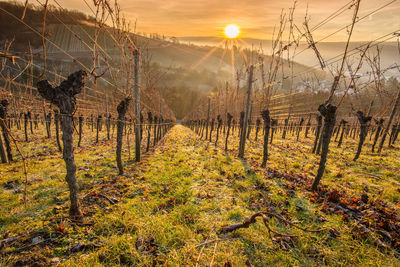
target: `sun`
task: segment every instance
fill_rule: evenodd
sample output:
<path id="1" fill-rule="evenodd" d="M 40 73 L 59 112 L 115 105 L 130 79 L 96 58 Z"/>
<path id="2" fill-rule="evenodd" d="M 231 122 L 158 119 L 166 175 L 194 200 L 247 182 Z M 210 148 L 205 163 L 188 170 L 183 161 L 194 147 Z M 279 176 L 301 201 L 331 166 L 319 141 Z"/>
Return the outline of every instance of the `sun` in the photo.
<path id="1" fill-rule="evenodd" d="M 225 27 L 224 33 L 226 37 L 233 39 L 233 38 L 237 38 L 240 32 L 240 28 L 238 26 L 234 24 L 230 24 Z"/>

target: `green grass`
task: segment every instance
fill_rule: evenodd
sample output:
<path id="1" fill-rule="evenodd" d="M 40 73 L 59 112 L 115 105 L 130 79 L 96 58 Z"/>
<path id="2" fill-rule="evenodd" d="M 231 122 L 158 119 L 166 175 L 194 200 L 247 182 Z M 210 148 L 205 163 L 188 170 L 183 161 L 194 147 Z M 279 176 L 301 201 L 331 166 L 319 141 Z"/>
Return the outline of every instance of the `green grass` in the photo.
<path id="1" fill-rule="evenodd" d="M 168 134 L 164 141 L 140 163 L 126 165 L 126 172 L 130 177 L 118 176 L 115 166 L 113 141 L 106 141 L 94 146 L 90 140 L 95 140 L 90 131 L 81 148 L 76 149 L 76 157 L 83 210 L 86 215 L 84 221 L 87 225 L 78 225 L 68 220 L 68 192 L 64 177 L 64 163 L 53 142 L 39 138 L 23 145 L 24 154 L 34 155 L 40 152 L 50 153 L 37 160 L 34 156 L 29 157 L 28 207 L 24 207 L 21 194 L 0 187 L 0 234 L 13 236 L 29 234 L 26 242 L 30 242 L 33 233 L 52 239 L 46 246 L 35 246 L 21 253 L 4 254 L 0 260 L 0 265 L 11 265 L 19 260 L 34 262 L 43 261 L 49 264 L 51 259 L 58 258 L 61 264 L 67 266 L 133 265 L 201 266 L 230 264 L 234 266 L 283 266 L 360 265 L 387 266 L 400 264 L 392 251 L 383 252 L 370 241 L 352 238 L 352 224 L 343 222 L 340 215 L 322 214 L 320 204 L 311 203 L 303 190 L 288 193 L 285 181 L 278 178 L 268 178 L 265 172 L 258 167 L 261 155 L 261 143 L 247 143 L 246 164 L 236 158 L 236 151 L 227 154 L 207 142 L 199 140 L 198 136 L 183 126 L 176 126 Z M 397 208 L 400 194 L 392 182 L 400 183 L 396 171 L 400 166 L 397 148 L 386 152 L 387 157 L 363 153 L 359 161 L 354 164 L 350 159 L 353 155 L 355 142 L 347 139 L 342 149 L 338 149 L 333 142 L 328 163 L 328 171 L 321 182 L 332 187 L 343 188 L 350 194 L 360 194 L 366 185 L 372 198 L 381 197 Z M 302 173 L 311 176 L 315 173 L 318 157 L 309 153 L 312 139 L 295 143 L 294 136 L 282 141 L 278 133 L 270 151 L 269 166 L 284 172 Z M 227 234 L 217 233 L 222 226 L 240 222 L 255 213 L 272 207 L 278 213 L 285 213 L 286 217 L 304 227 L 335 229 L 340 230 L 341 236 L 333 239 L 327 231 L 311 233 L 287 226 L 274 218 L 269 221 L 271 228 L 282 233 L 291 233 L 297 236 L 286 250 L 271 239 L 265 226 L 259 221 L 248 228 Z M 21 161 L 8 165 L 1 165 L 0 184 L 16 179 L 23 182 Z M 101 197 L 92 202 L 90 193 L 103 194 L 120 200 L 114 206 Z M 24 239 L 3 250 L 10 251 L 26 244 Z M 69 252 L 78 242 L 87 246 L 83 251 Z M 65 233 L 61 234 L 56 231 L 57 226 L 65 226 Z M 230 140 L 230 148 L 237 144 L 235 137 Z M 124 161 L 128 162 L 128 152 L 124 150 Z M 46 145 L 36 149 L 36 145 L 45 141 Z M 322 216 L 326 218 L 326 223 L 317 219 Z M 106 136 L 102 133 L 100 141 Z"/>

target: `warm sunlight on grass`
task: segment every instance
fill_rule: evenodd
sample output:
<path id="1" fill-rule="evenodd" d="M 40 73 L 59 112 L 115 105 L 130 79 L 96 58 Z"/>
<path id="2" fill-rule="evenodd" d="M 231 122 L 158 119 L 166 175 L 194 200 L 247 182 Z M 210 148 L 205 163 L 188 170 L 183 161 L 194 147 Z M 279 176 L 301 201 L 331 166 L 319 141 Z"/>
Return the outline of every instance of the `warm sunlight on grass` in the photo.
<path id="1" fill-rule="evenodd" d="M 231 24 L 231 25 L 226 26 L 224 32 L 225 36 L 229 38 L 237 38 L 240 32 L 240 28 L 236 25 L 235 24 Z"/>

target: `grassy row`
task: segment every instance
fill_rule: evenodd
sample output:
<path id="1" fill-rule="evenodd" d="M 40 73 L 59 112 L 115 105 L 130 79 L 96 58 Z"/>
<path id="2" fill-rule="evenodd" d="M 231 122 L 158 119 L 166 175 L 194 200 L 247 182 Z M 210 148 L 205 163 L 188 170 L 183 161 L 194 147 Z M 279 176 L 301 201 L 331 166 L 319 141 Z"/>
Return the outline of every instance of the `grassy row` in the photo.
<path id="1" fill-rule="evenodd" d="M 103 142 L 93 147 L 87 142 L 83 148 L 76 151 L 83 209 L 86 215 L 84 225 L 75 224 L 67 218 L 68 201 L 61 155 L 52 152 L 30 160 L 30 184 L 28 188 L 30 202 L 26 210 L 21 201 L 21 193 L 2 188 L 0 194 L 1 214 L 1 234 L 28 236 L 4 249 L 3 253 L 28 244 L 35 235 L 51 239 L 47 243 L 33 247 L 21 253 L 2 254 L 0 265 L 7 265 L 17 262 L 57 262 L 67 266 L 124 265 L 221 265 L 232 266 L 253 265 L 258 266 L 285 265 L 392 265 L 399 264 L 392 251 L 382 252 L 370 239 L 360 240 L 352 238 L 352 225 L 341 220 L 341 215 L 327 215 L 322 213 L 318 204 L 310 203 L 302 190 L 287 191 L 286 182 L 277 178 L 272 178 L 257 166 L 261 156 L 261 143 L 247 143 L 247 164 L 234 157 L 236 151 L 227 154 L 207 142 L 199 140 L 198 136 L 183 126 L 175 126 L 159 147 L 138 165 L 129 164 L 127 168 L 128 177 L 116 175 L 113 142 Z M 311 141 L 296 143 L 291 136 L 288 140 L 276 140 L 271 151 L 270 166 L 284 172 L 313 174 L 318 157 L 307 153 Z M 269 226 L 278 232 L 296 234 L 297 238 L 282 239 L 277 236 L 271 238 L 261 221 L 230 234 L 218 234 L 218 230 L 225 225 L 241 222 L 247 217 L 258 211 L 268 209 L 278 213 L 304 227 L 328 229 L 319 233 L 309 233 L 290 227 L 275 219 L 269 219 Z M 366 166 L 363 158 L 347 172 L 346 162 L 336 162 L 345 169 L 339 179 L 332 168 L 332 161 L 328 161 L 328 171 L 323 181 L 356 193 L 364 189 L 353 186 L 347 189 L 347 183 L 373 183 L 354 174 L 365 170 L 357 166 Z M 0 179 L 2 183 L 12 179 L 13 168 L 20 175 L 20 162 L 2 167 Z M 387 179 L 397 180 L 394 176 L 387 175 L 376 181 L 376 191 L 385 184 Z M 393 155 L 387 154 L 392 163 L 384 161 L 390 172 L 391 164 L 396 168 L 398 161 Z M 104 195 L 120 201 L 114 205 L 98 195 Z M 329 231 L 332 227 L 340 231 L 340 237 L 333 237 Z M 373 175 L 382 175 L 383 170 L 377 168 Z M 231 138 L 230 148 L 236 145 L 236 138 Z M 41 144 L 41 140 L 34 140 L 29 145 Z M 346 140 L 345 146 L 352 146 L 352 140 Z M 48 149 L 52 151 L 56 148 L 51 142 Z M 331 157 L 336 157 L 336 151 L 331 151 Z M 374 187 L 368 185 L 374 194 Z"/>

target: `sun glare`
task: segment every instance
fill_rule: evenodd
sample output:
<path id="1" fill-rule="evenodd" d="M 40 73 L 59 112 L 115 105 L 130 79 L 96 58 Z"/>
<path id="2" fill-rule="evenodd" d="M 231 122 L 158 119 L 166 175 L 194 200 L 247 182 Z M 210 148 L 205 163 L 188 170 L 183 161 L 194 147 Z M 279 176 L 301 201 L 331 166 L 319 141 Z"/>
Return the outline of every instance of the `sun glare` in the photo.
<path id="1" fill-rule="evenodd" d="M 225 36 L 229 38 L 237 38 L 240 32 L 240 30 L 238 26 L 234 24 L 233 24 L 226 26 L 224 32 Z"/>

